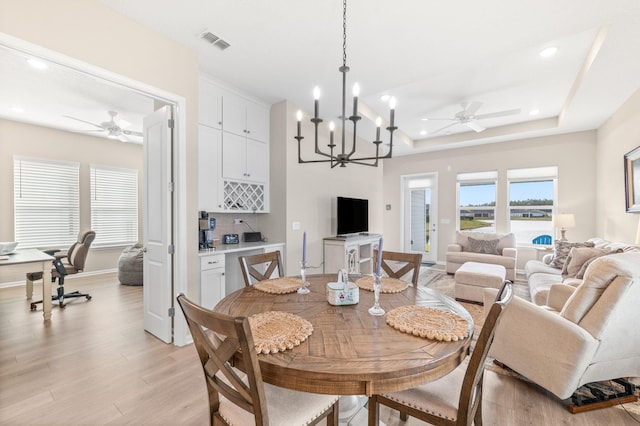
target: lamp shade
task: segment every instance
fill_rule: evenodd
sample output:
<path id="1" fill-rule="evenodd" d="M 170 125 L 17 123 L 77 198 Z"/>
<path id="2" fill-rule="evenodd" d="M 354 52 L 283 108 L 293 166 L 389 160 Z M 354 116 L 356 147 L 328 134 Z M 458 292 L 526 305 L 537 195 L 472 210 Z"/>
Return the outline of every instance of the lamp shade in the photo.
<path id="1" fill-rule="evenodd" d="M 553 221 L 554 227 L 559 228 L 571 228 L 575 227 L 575 214 L 558 214 L 554 216 Z"/>

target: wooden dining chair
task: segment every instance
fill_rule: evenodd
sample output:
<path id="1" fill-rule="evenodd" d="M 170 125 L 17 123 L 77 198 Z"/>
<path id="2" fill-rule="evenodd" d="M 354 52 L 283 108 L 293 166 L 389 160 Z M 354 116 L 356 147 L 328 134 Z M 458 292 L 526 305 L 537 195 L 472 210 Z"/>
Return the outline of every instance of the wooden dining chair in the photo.
<path id="1" fill-rule="evenodd" d="M 383 250 L 382 257 L 381 268 L 389 277 L 399 279 L 412 271 L 411 280 L 414 286 L 417 286 L 422 259 L 422 255 L 419 253 L 412 253 L 392 252 Z M 378 255 L 377 249 L 374 249 L 374 254 L 373 258 L 375 263 Z"/>
<path id="2" fill-rule="evenodd" d="M 271 278 L 276 269 L 279 277 L 284 277 L 284 272 L 280 250 L 248 256 L 242 256 L 238 257 L 246 287 L 252 285 L 251 278 L 254 278 L 256 282 Z"/>
<path id="3" fill-rule="evenodd" d="M 176 297 L 186 319 L 203 369 L 208 395 L 210 425 L 315 425 L 326 417 L 328 426 L 338 426 L 338 396 L 317 394 L 295 391 L 263 383 L 259 362 L 248 319 L 244 317 L 233 317 L 208 310 L 190 301 L 182 293 Z M 238 351 L 243 355 L 239 357 L 235 356 Z"/>
<path id="4" fill-rule="evenodd" d="M 512 298 L 513 294 L 510 281 L 505 281 L 498 294 L 497 299 L 493 304 L 485 321 L 467 366 L 463 364 L 447 375 L 433 382 L 411 389 L 387 394 L 373 395 L 369 400 L 368 413 L 370 426 L 379 424 L 379 403 L 401 412 L 401 419 L 406 420 L 407 415 L 414 417 L 433 425 L 457 426 L 474 424 L 478 426 L 482 426 L 482 391 L 484 368 L 485 361 L 494 337 L 495 331 L 503 311 Z"/>

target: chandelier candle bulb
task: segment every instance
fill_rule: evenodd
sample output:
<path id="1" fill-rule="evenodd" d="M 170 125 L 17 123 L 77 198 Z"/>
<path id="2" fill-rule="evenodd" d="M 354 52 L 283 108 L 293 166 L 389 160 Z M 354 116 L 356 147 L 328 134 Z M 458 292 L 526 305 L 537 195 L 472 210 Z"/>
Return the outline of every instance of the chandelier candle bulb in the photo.
<path id="1" fill-rule="evenodd" d="M 390 127 L 393 127 L 394 125 L 394 116 L 396 104 L 396 100 L 395 97 L 392 97 L 389 102 L 390 110 Z"/>
<path id="2" fill-rule="evenodd" d="M 377 117 L 376 122 L 376 141 L 380 141 L 380 133 L 381 121 L 381 117 Z"/>
<path id="3" fill-rule="evenodd" d="M 329 147 L 332 148 L 335 146 L 333 142 L 334 136 L 335 125 L 333 121 L 332 120 L 329 124 L 330 134 L 330 140 Z"/>
<path id="4" fill-rule="evenodd" d="M 353 116 L 357 116 L 358 106 L 358 99 L 360 88 L 358 83 L 355 83 L 353 87 Z"/>
<path id="5" fill-rule="evenodd" d="M 316 86 L 313 91 L 314 101 L 314 118 L 318 119 L 319 115 L 319 104 L 320 90 L 318 86 Z"/>
<path id="6" fill-rule="evenodd" d="M 299 110 L 298 110 L 296 115 L 297 121 L 297 136 L 300 137 L 301 135 L 301 128 L 302 112 Z"/>

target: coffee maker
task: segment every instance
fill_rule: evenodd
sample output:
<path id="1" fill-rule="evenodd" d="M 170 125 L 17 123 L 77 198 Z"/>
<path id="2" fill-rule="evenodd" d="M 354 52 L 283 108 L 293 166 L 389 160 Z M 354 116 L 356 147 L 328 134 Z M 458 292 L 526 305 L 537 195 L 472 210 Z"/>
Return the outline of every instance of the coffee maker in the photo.
<path id="1" fill-rule="evenodd" d="M 209 216 L 208 212 L 204 211 L 199 211 L 199 249 L 202 250 L 213 248 L 213 231 L 216 226 L 216 219 Z"/>

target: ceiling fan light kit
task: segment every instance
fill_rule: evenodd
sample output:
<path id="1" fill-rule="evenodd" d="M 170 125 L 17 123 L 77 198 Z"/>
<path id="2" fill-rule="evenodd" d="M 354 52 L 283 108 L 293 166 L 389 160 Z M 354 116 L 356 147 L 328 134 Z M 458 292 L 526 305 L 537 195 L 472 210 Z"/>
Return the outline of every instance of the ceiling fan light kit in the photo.
<path id="1" fill-rule="evenodd" d="M 319 117 L 319 105 L 320 91 L 319 87 L 314 87 L 314 116 L 309 120 L 314 124 L 315 146 L 315 154 L 327 158 L 310 160 L 303 160 L 301 153 L 301 143 L 304 138 L 301 134 L 302 111 L 298 111 L 296 116 L 297 122 L 297 134 L 294 138 L 298 141 L 298 163 L 318 163 L 329 162 L 332 168 L 337 166 L 346 167 L 348 163 L 377 167 L 379 160 L 392 157 L 393 139 L 393 133 L 397 128 L 394 124 L 394 117 L 396 100 L 392 96 L 389 100 L 390 112 L 389 126 L 385 128 L 389 133 L 389 150 L 386 155 L 381 154 L 380 143 L 381 145 L 380 132 L 382 121 L 380 117 L 376 120 L 376 138 L 373 142 L 375 146 L 375 156 L 356 156 L 357 128 L 357 123 L 361 118 L 358 114 L 358 104 L 359 86 L 356 82 L 353 88 L 353 114 L 347 118 L 346 111 L 346 73 L 350 70 L 346 63 L 346 0 L 343 0 L 343 63 L 339 70 L 342 75 L 342 113 L 340 118 L 342 123 L 341 132 L 341 153 L 334 153 L 335 146 L 334 141 L 334 132 L 335 126 L 333 122 L 329 122 L 329 136 L 328 153 L 321 150 L 318 141 L 319 124 L 324 120 Z M 347 153 L 346 144 L 346 119 L 352 122 L 353 141 L 351 150 Z"/>

